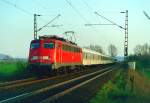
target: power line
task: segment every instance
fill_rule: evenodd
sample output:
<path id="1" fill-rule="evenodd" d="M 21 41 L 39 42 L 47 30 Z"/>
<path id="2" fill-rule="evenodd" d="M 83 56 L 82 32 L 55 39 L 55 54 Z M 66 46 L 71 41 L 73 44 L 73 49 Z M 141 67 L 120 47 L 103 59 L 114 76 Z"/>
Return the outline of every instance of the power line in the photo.
<path id="1" fill-rule="evenodd" d="M 33 16 L 33 14 L 29 12 L 24 9 L 13 3 L 8 1 L 9 0 L 2 0 L 2 2 L 3 2 L 14 7 L 19 10 L 31 16 L 32 14 Z"/>
<path id="2" fill-rule="evenodd" d="M 84 17 L 72 4 L 72 3 L 67 0 L 65 0 L 72 8 L 80 17 L 81 18 L 88 24 L 91 24 L 88 20 L 84 18 Z M 97 29 L 91 26 L 90 25 L 90 29 L 91 27 L 96 34 L 100 31 L 95 30 Z M 86 6 L 90 9 L 92 9 L 88 4 L 89 3 L 87 3 L 84 1 L 83 1 Z M 110 43 L 110 41 L 108 39 L 107 41 Z M 105 36 L 104 38 L 106 39 Z M 94 10 L 92 10 L 92 11 L 93 11 Z"/>
<path id="3" fill-rule="evenodd" d="M 89 26 L 94 29 L 95 33 L 99 32 L 95 27 L 92 26 L 92 25 L 113 25 L 113 24 L 91 24 L 90 22 L 89 24 L 85 24 L 85 26 Z M 85 0 L 82 0 L 82 1 L 87 6 L 88 9 L 90 9 L 88 10 L 89 11 L 89 13 L 93 13 L 94 12 L 94 9 Z M 109 42 L 111 44 L 110 40 L 107 40 L 107 37 L 103 36 L 107 42 Z M 87 9 L 86 9 L 87 10 Z M 90 10 L 90 11 L 89 10 Z"/>
<path id="4" fill-rule="evenodd" d="M 150 18 L 148 14 L 144 11 L 143 10 L 144 15 L 150 20 Z"/>
<path id="5" fill-rule="evenodd" d="M 47 25 L 48 25 L 54 21 L 56 19 L 61 16 L 59 13 L 58 15 L 46 24 L 37 30 L 37 32 L 41 30 L 45 27 L 47 27 Z"/>
<path id="6" fill-rule="evenodd" d="M 92 7 L 84 0 L 82 0 L 85 5 L 90 9 L 92 10 L 90 11 L 94 11 Z"/>
<path id="7" fill-rule="evenodd" d="M 81 13 L 71 4 L 72 3 L 67 0 L 65 0 L 72 8 L 80 17 L 81 18 L 87 23 L 89 23 Z"/>
<path id="8" fill-rule="evenodd" d="M 8 0 L 2 0 L 3 2 L 9 5 L 14 7 L 19 10 L 30 16 L 33 16 L 33 13 L 31 13 L 17 5 L 16 4 L 16 3 L 9 2 Z M 44 19 L 40 18 L 41 21 L 45 23 L 46 21 Z"/>
<path id="9" fill-rule="evenodd" d="M 99 14 L 98 12 L 94 12 L 95 14 L 106 20 L 110 22 L 112 24 L 86 24 L 86 26 L 99 25 L 115 25 L 119 27 L 120 28 L 125 30 L 125 35 L 124 48 L 124 60 L 128 55 L 128 10 L 125 11 L 127 12 L 119 12 L 122 13 L 126 13 L 125 23 L 125 27 L 123 27 L 112 21 L 108 19 L 104 16 Z M 91 9 L 93 9 L 83 0 L 82 0 L 87 7 Z M 143 11 L 144 14 L 149 20 L 150 18 L 148 15 L 145 11 Z"/>
<path id="10" fill-rule="evenodd" d="M 122 29 L 126 29 L 116 23 L 108 19 L 102 15 L 97 12 L 93 12 L 102 18 L 110 22 L 111 23 L 113 24 L 111 25 L 115 25 Z"/>
<path id="11" fill-rule="evenodd" d="M 125 35 L 124 48 L 124 60 L 126 60 L 126 58 L 128 55 L 128 10 L 127 10 L 124 12 L 125 11 L 119 13 L 126 13 L 125 14 L 125 27 L 123 27 L 110 20 L 96 12 L 94 13 L 96 14 L 102 18 L 108 21 L 114 25 L 118 26 L 120 28 L 125 30 Z"/>

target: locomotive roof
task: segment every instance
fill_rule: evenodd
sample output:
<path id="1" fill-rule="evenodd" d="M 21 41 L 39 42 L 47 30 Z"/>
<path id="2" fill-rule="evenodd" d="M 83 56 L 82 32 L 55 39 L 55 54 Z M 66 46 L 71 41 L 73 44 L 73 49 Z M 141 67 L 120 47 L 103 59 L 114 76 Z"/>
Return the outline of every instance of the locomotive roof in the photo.
<path id="1" fill-rule="evenodd" d="M 74 45 L 78 45 L 77 44 L 71 41 L 67 40 L 64 38 L 54 35 L 46 35 L 42 36 L 39 36 L 39 39 L 53 39 L 63 41 Z"/>

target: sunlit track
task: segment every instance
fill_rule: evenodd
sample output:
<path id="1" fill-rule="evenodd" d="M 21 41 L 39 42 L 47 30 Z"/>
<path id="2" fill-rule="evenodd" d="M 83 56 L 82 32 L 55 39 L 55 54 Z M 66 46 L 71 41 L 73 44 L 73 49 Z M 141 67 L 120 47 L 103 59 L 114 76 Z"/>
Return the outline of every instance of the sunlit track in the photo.
<path id="1" fill-rule="evenodd" d="M 96 76 L 95 76 L 92 78 L 80 83 L 70 88 L 66 89 L 65 90 L 54 95 L 40 102 L 41 103 L 50 103 L 55 101 L 59 98 L 63 96 L 68 93 L 69 93 L 74 90 L 92 81 L 93 80 L 98 78 L 114 70 L 108 70 L 104 72 Z"/>
<path id="2" fill-rule="evenodd" d="M 103 66 L 99 66 L 99 68 L 92 67 L 81 70 L 83 71 L 74 72 L 67 74 L 59 75 L 54 77 L 48 78 L 50 79 L 46 78 L 43 81 L 43 79 L 37 82 L 33 81 L 35 82 L 32 81 L 28 83 L 18 84 L 10 86 L 6 86 L 0 89 L 0 100 L 1 100 L 17 96 L 17 95 L 24 94 L 24 93 L 34 91 L 48 86 L 51 85 L 61 82 L 63 82 L 63 81 L 78 77 L 79 76 L 84 75 L 88 73 L 96 71 L 100 69 L 105 68 L 108 66 L 107 65 Z"/>
<path id="3" fill-rule="evenodd" d="M 36 90 L 31 92 L 27 92 L 13 97 L 1 100 L 0 103 L 21 103 L 19 102 L 23 100 L 25 102 L 23 103 L 32 102 L 29 100 L 35 99 L 35 101 L 32 101 L 36 103 L 36 101 L 37 103 L 36 98 L 38 98 L 45 100 L 45 98 L 46 100 L 45 95 L 49 96 L 47 98 L 50 96 L 50 97 L 56 95 L 58 91 L 57 92 L 57 88 L 59 90 L 61 88 L 65 87 L 65 85 L 71 85 L 69 86 L 70 88 L 74 85 L 73 84 L 77 85 L 81 83 L 79 82 L 83 82 L 91 78 L 91 77 L 95 77 L 96 76 L 100 73 L 100 74 L 106 72 L 107 70 L 111 70 L 109 69 L 115 66 L 112 66 L 112 67 L 101 69 L 103 70 L 95 71 L 95 72 L 80 76 L 76 78 L 71 79 L 63 82 L 52 85 L 48 85 L 47 87 Z M 64 88 L 64 92 L 65 90 L 65 89 L 69 88 L 67 87 L 68 88 Z M 62 88 L 61 90 L 63 90 Z M 41 99 L 40 101 L 42 101 Z"/>
<path id="4" fill-rule="evenodd" d="M 56 78 L 58 77 L 48 77 L 50 78 L 39 79 L 35 79 L 30 81 L 24 82 L 17 84 L 10 85 L 2 87 L 0 87 L 0 90 L 11 89 L 11 88 L 15 88 L 26 85 L 37 83 L 44 81 L 45 81 Z"/>
<path id="5" fill-rule="evenodd" d="M 56 76 L 41 78 L 42 79 L 38 78 L 32 78 L 20 80 L 13 81 L 9 82 L 3 83 L 0 84 L 0 91 L 3 90 L 12 89 L 10 88 L 15 88 L 23 86 L 32 84 L 37 83 L 38 83 L 50 80 L 58 78 L 60 78 L 61 75 L 62 78 L 68 75 L 76 74 L 76 71 L 75 73 L 65 74 Z M 77 73 L 81 73 L 85 71 L 79 71 L 81 72 L 77 72 Z M 103 68 L 106 66 L 102 67 L 104 66 L 101 67 Z"/>
<path id="6" fill-rule="evenodd" d="M 35 77 L 31 78 L 30 78 L 18 80 L 6 82 L 0 83 L 0 87 L 11 85 L 20 83 L 34 80 L 37 78 Z"/>

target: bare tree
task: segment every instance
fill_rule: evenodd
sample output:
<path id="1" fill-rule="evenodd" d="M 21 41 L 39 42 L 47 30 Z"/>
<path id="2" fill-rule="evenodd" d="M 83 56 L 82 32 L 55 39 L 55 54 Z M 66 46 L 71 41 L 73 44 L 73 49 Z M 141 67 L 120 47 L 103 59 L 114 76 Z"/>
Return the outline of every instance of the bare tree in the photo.
<path id="1" fill-rule="evenodd" d="M 104 51 L 101 46 L 97 45 L 95 45 L 95 49 L 94 50 L 100 53 L 105 54 Z"/>
<path id="2" fill-rule="evenodd" d="M 109 55 L 113 57 L 117 56 L 117 49 L 115 45 L 111 44 L 108 46 L 108 51 Z"/>
<path id="3" fill-rule="evenodd" d="M 134 49 L 134 54 L 137 55 L 142 55 L 142 46 L 140 45 L 136 45 Z"/>
<path id="4" fill-rule="evenodd" d="M 105 54 L 102 47 L 99 45 L 90 45 L 86 47 L 84 47 L 95 51 L 96 51 L 100 53 Z"/>
<path id="5" fill-rule="evenodd" d="M 143 46 L 142 51 L 143 49 L 143 55 L 147 55 L 150 54 L 149 47 L 149 46 L 146 42 Z"/>
<path id="6" fill-rule="evenodd" d="M 146 43 L 143 45 L 136 45 L 134 49 L 134 54 L 137 55 L 150 55 L 150 46 Z"/>

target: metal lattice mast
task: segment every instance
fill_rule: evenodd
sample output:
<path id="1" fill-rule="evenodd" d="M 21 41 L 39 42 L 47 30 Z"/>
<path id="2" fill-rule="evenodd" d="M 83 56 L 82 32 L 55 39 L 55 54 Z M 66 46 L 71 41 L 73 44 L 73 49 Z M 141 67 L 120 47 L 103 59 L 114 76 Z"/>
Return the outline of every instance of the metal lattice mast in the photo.
<path id="1" fill-rule="evenodd" d="M 62 16 L 60 14 L 58 15 L 46 24 L 40 28 L 38 30 L 37 25 L 37 16 L 41 16 L 42 15 L 34 14 L 34 39 L 37 39 L 37 32 L 38 32 L 44 28 L 49 26 L 46 25 L 48 25 L 58 18 L 58 17 Z M 58 27 L 60 25 L 54 25 L 56 26 L 52 26 L 54 27 Z"/>
<path id="2" fill-rule="evenodd" d="M 34 39 L 37 39 L 37 19 L 36 18 L 37 14 L 34 14 Z"/>
<path id="3" fill-rule="evenodd" d="M 128 10 L 126 10 L 125 23 L 125 36 L 124 49 L 124 60 L 128 55 Z"/>
<path id="4" fill-rule="evenodd" d="M 128 55 L 128 10 L 125 10 L 127 11 L 123 11 L 119 13 L 125 13 L 125 27 L 123 27 L 119 25 L 113 21 L 112 21 L 108 19 L 104 16 L 99 14 L 98 12 L 94 12 L 95 14 L 106 20 L 112 24 L 85 24 L 86 26 L 99 25 L 115 25 L 119 27 L 120 28 L 125 30 L 125 34 L 124 47 L 124 59 L 125 61 Z M 146 13 L 145 12 L 145 14 L 146 14 Z"/>

